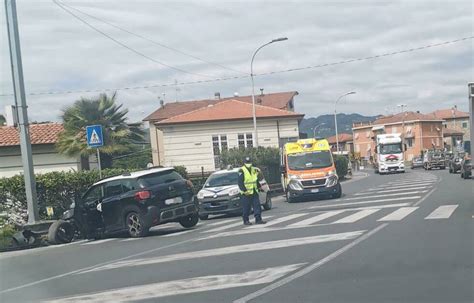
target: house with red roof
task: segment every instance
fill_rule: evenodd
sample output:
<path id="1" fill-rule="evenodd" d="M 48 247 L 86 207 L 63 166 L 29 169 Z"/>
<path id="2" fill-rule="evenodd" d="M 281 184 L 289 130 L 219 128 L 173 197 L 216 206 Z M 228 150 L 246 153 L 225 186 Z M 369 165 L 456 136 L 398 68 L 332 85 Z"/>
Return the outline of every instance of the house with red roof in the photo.
<path id="1" fill-rule="evenodd" d="M 327 138 L 329 144 L 330 144 L 332 151 L 337 151 L 337 144 L 339 144 L 339 151 L 342 152 L 354 153 L 353 144 L 353 137 L 351 134 L 343 133 L 342 134 L 338 134 L 338 140 L 336 140 L 336 135 Z"/>
<path id="2" fill-rule="evenodd" d="M 445 129 L 445 133 L 451 134 L 453 135 L 447 137 L 448 142 L 456 140 L 459 141 L 470 141 L 470 117 L 468 112 L 464 112 L 457 109 L 457 105 L 449 109 L 439 109 L 431 113 L 438 118 L 443 119 L 444 121 L 443 125 Z"/>
<path id="3" fill-rule="evenodd" d="M 80 169 L 80 160 L 59 154 L 55 149 L 55 145 L 58 139 L 59 134 L 63 131 L 63 125 L 59 123 L 40 123 L 38 124 L 30 124 L 29 129 L 32 149 L 34 169 L 35 173 L 44 173 L 54 171 L 67 171 Z M 17 127 L 9 125 L 0 126 L 0 177 L 9 177 L 23 172 L 22 160 L 21 156 L 20 145 L 19 132 Z"/>
<path id="4" fill-rule="evenodd" d="M 232 148 L 241 148 L 252 147 L 256 145 L 253 130 L 253 109 L 251 96 L 235 96 L 221 99 L 216 93 L 216 98 L 212 99 L 165 103 L 143 120 L 149 122 L 153 159 L 153 164 L 167 166 L 183 165 L 187 168 L 188 172 L 197 173 L 202 171 L 211 172 L 220 168 L 220 155 L 222 151 Z M 294 112 L 294 97 L 299 94 L 295 92 L 288 92 L 264 94 L 263 90 L 256 98 L 256 111 L 259 146 L 270 147 L 278 147 L 289 141 L 296 141 L 299 137 L 299 123 L 305 115 Z"/>

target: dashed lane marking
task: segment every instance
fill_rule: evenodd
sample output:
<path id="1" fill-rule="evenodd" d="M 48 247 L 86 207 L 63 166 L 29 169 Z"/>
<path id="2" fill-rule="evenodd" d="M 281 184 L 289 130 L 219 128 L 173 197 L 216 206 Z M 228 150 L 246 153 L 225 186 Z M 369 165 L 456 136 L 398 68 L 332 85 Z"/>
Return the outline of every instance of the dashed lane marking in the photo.
<path id="1" fill-rule="evenodd" d="M 428 220 L 431 219 L 445 219 L 449 218 L 456 209 L 458 207 L 457 203 L 456 205 L 444 205 L 440 206 L 437 208 L 426 217 L 424 218 Z"/>
<path id="2" fill-rule="evenodd" d="M 381 222 L 388 221 L 399 221 L 403 219 L 407 216 L 419 208 L 417 207 L 402 207 L 389 214 L 378 220 L 376 220 Z"/>

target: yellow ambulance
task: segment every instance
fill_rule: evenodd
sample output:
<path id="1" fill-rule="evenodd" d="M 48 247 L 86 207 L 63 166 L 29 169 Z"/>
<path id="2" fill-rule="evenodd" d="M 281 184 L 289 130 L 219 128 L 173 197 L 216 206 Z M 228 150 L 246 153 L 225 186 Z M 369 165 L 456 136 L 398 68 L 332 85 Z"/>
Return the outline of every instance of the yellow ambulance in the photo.
<path id="1" fill-rule="evenodd" d="M 282 185 L 286 195 L 287 201 L 291 203 L 298 199 L 302 198 L 319 196 L 331 198 L 340 198 L 342 194 L 342 189 L 337 175 L 334 161 L 329 143 L 326 139 L 319 140 L 313 139 L 304 139 L 285 144 L 282 154 Z"/>

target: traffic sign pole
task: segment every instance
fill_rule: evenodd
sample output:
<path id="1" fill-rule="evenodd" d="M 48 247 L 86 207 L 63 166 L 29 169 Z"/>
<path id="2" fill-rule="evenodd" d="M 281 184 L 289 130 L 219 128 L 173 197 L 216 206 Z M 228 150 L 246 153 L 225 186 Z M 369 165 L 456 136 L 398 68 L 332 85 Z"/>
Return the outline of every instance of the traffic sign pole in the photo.
<path id="1" fill-rule="evenodd" d="M 98 164 L 99 176 L 101 180 L 102 178 L 101 167 L 100 152 L 99 148 L 96 149 L 97 153 L 97 158 Z"/>

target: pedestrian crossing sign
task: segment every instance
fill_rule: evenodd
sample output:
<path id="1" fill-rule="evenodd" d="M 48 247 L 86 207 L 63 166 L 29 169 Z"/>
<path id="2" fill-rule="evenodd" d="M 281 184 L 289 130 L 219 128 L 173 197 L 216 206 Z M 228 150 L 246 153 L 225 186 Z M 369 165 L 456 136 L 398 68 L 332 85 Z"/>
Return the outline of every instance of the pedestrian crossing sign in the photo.
<path id="1" fill-rule="evenodd" d="M 100 125 L 89 125 L 91 126 L 86 126 L 86 131 L 87 143 L 89 147 L 100 147 L 104 145 L 103 141 L 102 126 Z"/>

